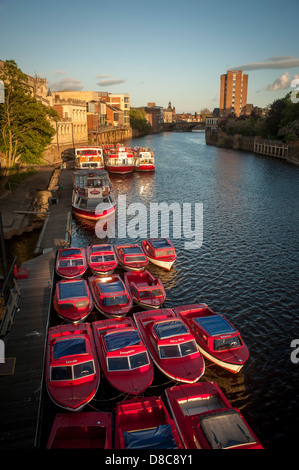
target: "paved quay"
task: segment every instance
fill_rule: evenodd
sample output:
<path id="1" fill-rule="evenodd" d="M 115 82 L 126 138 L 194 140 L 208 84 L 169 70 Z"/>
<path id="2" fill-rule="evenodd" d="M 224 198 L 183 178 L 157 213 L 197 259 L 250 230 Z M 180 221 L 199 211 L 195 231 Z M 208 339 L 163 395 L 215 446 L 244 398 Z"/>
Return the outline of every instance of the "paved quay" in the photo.
<path id="1" fill-rule="evenodd" d="M 20 217 L 18 213 L 8 214 L 11 210 L 26 211 L 34 210 L 34 200 L 37 189 L 43 190 L 54 187 L 51 193 L 53 198 L 47 206 L 47 216 L 41 225 L 41 230 L 36 249 L 36 257 L 21 264 L 21 269 L 27 268 L 28 276 L 23 279 L 17 279 L 17 283 L 20 293 L 18 308 L 15 313 L 13 324 L 7 334 L 1 338 L 5 345 L 5 363 L 0 363 L 0 449 L 29 449 L 38 448 L 38 432 L 42 406 L 43 394 L 44 366 L 47 333 L 51 304 L 52 288 L 56 249 L 61 246 L 66 246 L 70 238 L 72 179 L 73 170 L 71 165 L 64 169 L 44 168 L 31 177 L 0 200 L 3 224 L 6 231 L 6 237 L 22 233 L 31 229 L 32 221 L 29 216 Z"/>

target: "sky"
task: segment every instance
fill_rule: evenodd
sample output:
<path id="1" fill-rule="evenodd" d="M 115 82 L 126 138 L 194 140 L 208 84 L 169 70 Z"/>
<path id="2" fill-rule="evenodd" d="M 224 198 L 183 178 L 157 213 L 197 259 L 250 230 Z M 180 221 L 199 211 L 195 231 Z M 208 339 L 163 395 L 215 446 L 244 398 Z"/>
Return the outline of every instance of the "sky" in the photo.
<path id="1" fill-rule="evenodd" d="M 249 76 L 247 102 L 260 107 L 265 107 L 294 89 L 292 81 L 299 77 L 299 0 L 203 0 L 105 0 L 52 0 L 47 3 L 40 0 L 0 0 L 0 60 L 14 60 L 24 73 L 46 78 L 48 87 L 52 92 L 64 89 L 87 90 L 129 94 L 131 107 L 146 106 L 148 102 L 154 102 L 159 106 L 168 107 L 169 100 L 178 113 L 194 113 L 206 108 L 210 110 L 219 107 L 220 89 L 220 76 L 230 69 L 241 69 Z"/>

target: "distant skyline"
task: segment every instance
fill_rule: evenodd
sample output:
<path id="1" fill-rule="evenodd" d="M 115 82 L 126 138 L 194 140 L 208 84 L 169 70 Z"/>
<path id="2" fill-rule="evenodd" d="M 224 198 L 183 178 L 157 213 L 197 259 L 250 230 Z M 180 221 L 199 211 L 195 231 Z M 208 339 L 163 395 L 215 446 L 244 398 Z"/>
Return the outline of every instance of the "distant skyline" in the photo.
<path id="1" fill-rule="evenodd" d="M 145 106 L 149 101 L 166 108 L 170 100 L 177 112 L 199 112 L 205 108 L 213 109 L 219 107 L 220 89 L 220 76 L 232 69 L 241 69 L 249 76 L 247 102 L 256 106 L 265 107 L 291 90 L 291 81 L 299 76 L 299 55 L 298 36 L 299 0 L 265 0 L 242 2 L 235 0 L 216 1 L 190 0 L 184 2 L 176 0 L 153 0 L 147 3 L 133 0 L 106 2 L 99 0 L 72 1 L 68 0 L 53 0 L 49 4 L 35 0 L 0 0 L 0 60 L 14 60 L 22 71 L 32 76 L 36 75 L 47 79 L 47 83 L 52 92 L 63 89 L 106 91 L 110 93 L 128 93 L 132 107 Z"/>

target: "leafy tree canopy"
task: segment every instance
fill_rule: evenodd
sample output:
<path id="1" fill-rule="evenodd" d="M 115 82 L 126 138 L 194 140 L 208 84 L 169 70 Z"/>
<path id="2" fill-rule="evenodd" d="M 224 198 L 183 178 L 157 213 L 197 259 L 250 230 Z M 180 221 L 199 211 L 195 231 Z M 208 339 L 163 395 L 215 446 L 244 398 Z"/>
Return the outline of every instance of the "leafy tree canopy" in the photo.
<path id="1" fill-rule="evenodd" d="M 137 108 L 135 109 L 130 109 L 130 122 L 131 126 L 133 129 L 137 129 L 140 133 L 144 134 L 148 134 L 152 132 L 152 126 L 147 122 L 146 118 L 146 114 L 144 108 Z"/>

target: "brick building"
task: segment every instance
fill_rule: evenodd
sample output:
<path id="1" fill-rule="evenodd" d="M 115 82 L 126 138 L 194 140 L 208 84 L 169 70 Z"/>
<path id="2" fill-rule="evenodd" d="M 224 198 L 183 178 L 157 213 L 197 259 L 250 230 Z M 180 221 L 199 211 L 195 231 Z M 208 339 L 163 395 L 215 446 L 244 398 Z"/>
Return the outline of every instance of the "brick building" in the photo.
<path id="1" fill-rule="evenodd" d="M 232 113 L 239 117 L 243 113 L 246 108 L 247 102 L 248 76 L 249 75 L 243 74 L 242 70 L 233 70 L 226 73 L 220 76 L 220 116 L 226 116 Z"/>

